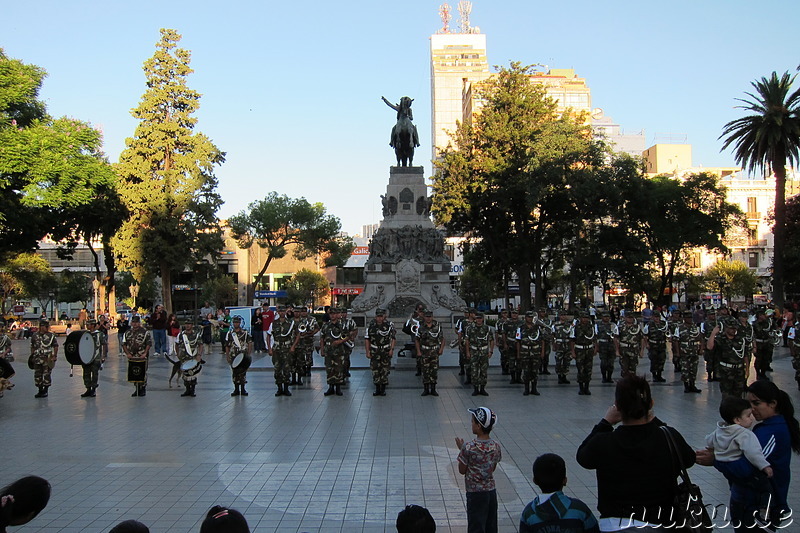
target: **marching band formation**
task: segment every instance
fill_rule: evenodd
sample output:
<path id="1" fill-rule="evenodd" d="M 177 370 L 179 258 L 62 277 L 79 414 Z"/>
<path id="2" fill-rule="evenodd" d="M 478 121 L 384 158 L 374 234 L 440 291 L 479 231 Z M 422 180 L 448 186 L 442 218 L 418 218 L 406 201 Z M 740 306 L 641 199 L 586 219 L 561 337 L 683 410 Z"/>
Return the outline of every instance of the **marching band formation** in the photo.
<path id="1" fill-rule="evenodd" d="M 455 327 L 455 337 L 448 346 L 459 349 L 460 374 L 473 389 L 472 396 L 486 395 L 489 361 L 497 347 L 502 374 L 510 376 L 510 384 L 523 385 L 523 396 L 540 395 L 538 384 L 541 375 L 549 375 L 550 352 L 555 352 L 555 370 L 559 385 L 568 385 L 571 361 L 575 361 L 578 395 L 589 395 L 595 355 L 599 357 L 602 383 L 611 383 L 617 360 L 621 376 L 635 373 L 647 350 L 652 382 L 662 382 L 668 351 L 684 385 L 684 393 L 701 393 L 696 384 L 700 357 L 704 359 L 708 382 L 718 382 L 722 394 L 740 396 L 746 386 L 751 360 L 758 378 L 765 378 L 771 370 L 773 348 L 782 340 L 780 328 L 767 310 L 741 311 L 734 317 L 723 307 L 706 311 L 705 320 L 697 325 L 691 311 L 675 311 L 666 317 L 657 311 L 645 317 L 625 309 L 617 323 L 606 310 L 595 322 L 588 312 L 578 312 L 575 317 L 560 313 L 551 318 L 547 309 L 526 312 L 522 318 L 516 309 L 503 309 L 493 327 L 488 324 L 484 315 L 471 307 Z M 343 395 L 342 387 L 350 375 L 350 359 L 358 334 L 358 327 L 343 308 L 330 308 L 328 321 L 321 323 L 304 308 L 290 318 L 285 307 L 277 307 L 277 316 L 265 330 L 266 350 L 273 362 L 276 396 L 292 396 L 289 385 L 303 385 L 303 378 L 311 375 L 316 335 L 320 335 L 317 349 L 325 362 L 327 389 L 324 396 Z M 423 396 L 437 396 L 439 361 L 446 344 L 443 326 L 420 304 L 401 329 L 411 339 L 397 355 L 409 353 L 416 358 L 417 375 L 422 377 Z M 87 329 L 68 333 L 64 343 L 64 356 L 70 365 L 82 367 L 85 390 L 81 397 L 96 397 L 99 373 L 108 355 L 108 328 L 92 319 L 87 322 Z M 379 309 L 364 331 L 364 344 L 375 387 L 374 396 L 385 396 L 398 334 L 385 309 Z M 186 323 L 174 339 L 174 355 L 165 354 L 173 365 L 173 374 L 182 377 L 185 397 L 194 397 L 208 341 L 192 323 Z M 127 359 L 127 380 L 134 385 L 133 397 L 146 396 L 148 367 L 153 338 L 138 316 L 132 317 L 129 330 L 122 332 L 120 349 Z M 252 362 L 254 339 L 242 325 L 242 317 L 233 316 L 230 328 L 222 331 L 222 341 L 234 388 L 230 396 L 247 396 L 247 372 Z M 46 398 L 52 382 L 51 373 L 59 356 L 59 342 L 44 319 L 31 337 L 28 362 L 38 389 L 35 398 Z M 13 353 L 9 337 L 0 329 L 0 395 L 11 387 Z M 788 331 L 795 378 L 800 386 L 800 335 L 795 335 L 797 324 Z"/>

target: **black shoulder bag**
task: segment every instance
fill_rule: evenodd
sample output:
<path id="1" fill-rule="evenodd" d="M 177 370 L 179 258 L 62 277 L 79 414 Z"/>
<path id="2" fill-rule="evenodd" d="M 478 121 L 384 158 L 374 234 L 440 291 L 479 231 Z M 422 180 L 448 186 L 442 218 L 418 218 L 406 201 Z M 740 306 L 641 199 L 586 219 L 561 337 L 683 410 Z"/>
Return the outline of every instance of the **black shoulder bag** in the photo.
<path id="1" fill-rule="evenodd" d="M 689 533 L 710 533 L 713 529 L 711 518 L 703 502 L 701 489 L 697 485 L 692 483 L 686 469 L 683 465 L 678 454 L 677 446 L 671 433 L 667 426 L 661 426 L 667 441 L 670 452 L 673 468 L 679 467 L 681 481 L 677 487 L 673 503 L 673 509 L 674 531 Z"/>

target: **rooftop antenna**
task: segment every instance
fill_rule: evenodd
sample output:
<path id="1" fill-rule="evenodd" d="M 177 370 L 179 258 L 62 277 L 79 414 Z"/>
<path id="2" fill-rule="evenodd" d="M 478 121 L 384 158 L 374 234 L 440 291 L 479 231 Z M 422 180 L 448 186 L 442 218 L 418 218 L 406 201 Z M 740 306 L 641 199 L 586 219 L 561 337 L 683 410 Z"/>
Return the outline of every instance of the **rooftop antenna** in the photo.
<path id="1" fill-rule="evenodd" d="M 438 33 L 450 33 L 449 24 L 450 24 L 451 16 L 450 8 L 449 4 L 445 2 L 439 8 L 439 14 L 442 21 L 442 27 L 438 31 Z"/>
<path id="2" fill-rule="evenodd" d="M 472 30 L 470 26 L 470 16 L 472 8 L 472 3 L 467 0 L 460 0 L 458 3 L 458 9 L 460 18 L 459 23 L 460 33 L 472 33 Z"/>

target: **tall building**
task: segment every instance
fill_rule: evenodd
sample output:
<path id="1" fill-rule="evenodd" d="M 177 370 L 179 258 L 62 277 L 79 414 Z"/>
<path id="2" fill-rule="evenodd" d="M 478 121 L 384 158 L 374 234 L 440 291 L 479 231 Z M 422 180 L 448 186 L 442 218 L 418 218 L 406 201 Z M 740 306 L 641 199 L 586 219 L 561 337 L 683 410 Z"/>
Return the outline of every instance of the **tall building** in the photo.
<path id="1" fill-rule="evenodd" d="M 605 115 L 602 109 L 596 107 L 591 114 L 591 121 L 592 129 L 596 137 L 602 139 L 608 143 L 613 151 L 617 153 L 624 153 L 636 157 L 641 157 L 646 148 L 646 139 L 644 130 L 634 133 L 627 133 L 610 117 Z"/>

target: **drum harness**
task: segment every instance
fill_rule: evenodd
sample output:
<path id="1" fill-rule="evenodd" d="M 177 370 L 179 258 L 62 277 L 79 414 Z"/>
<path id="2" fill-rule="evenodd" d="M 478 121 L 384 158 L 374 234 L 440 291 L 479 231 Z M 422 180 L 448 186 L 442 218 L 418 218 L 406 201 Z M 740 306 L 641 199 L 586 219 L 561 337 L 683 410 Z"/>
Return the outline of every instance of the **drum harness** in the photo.
<path id="1" fill-rule="evenodd" d="M 440 336 L 441 332 L 441 325 L 437 322 L 434 327 L 428 328 L 426 326 L 426 332 L 428 336 L 432 339 L 436 339 Z M 422 344 L 422 348 L 429 349 L 435 349 L 438 345 L 438 340 L 436 345 L 430 345 Z M 417 336 L 419 336 L 419 325 L 417 331 Z"/>
<path id="2" fill-rule="evenodd" d="M 393 325 L 390 321 L 387 325 L 386 321 L 383 325 L 379 325 L 375 323 L 377 333 L 383 338 L 381 344 L 377 347 L 382 348 L 387 348 L 389 345 L 389 339 L 385 338 L 390 335 L 393 329 Z"/>
<path id="3" fill-rule="evenodd" d="M 291 333 L 294 327 L 294 320 L 288 320 L 289 325 L 289 329 L 284 333 L 280 320 L 278 320 L 277 323 L 279 325 L 280 331 L 279 333 L 275 335 L 276 343 L 281 344 L 289 344 L 290 338 Z M 284 340 L 278 340 L 279 338 Z"/>

